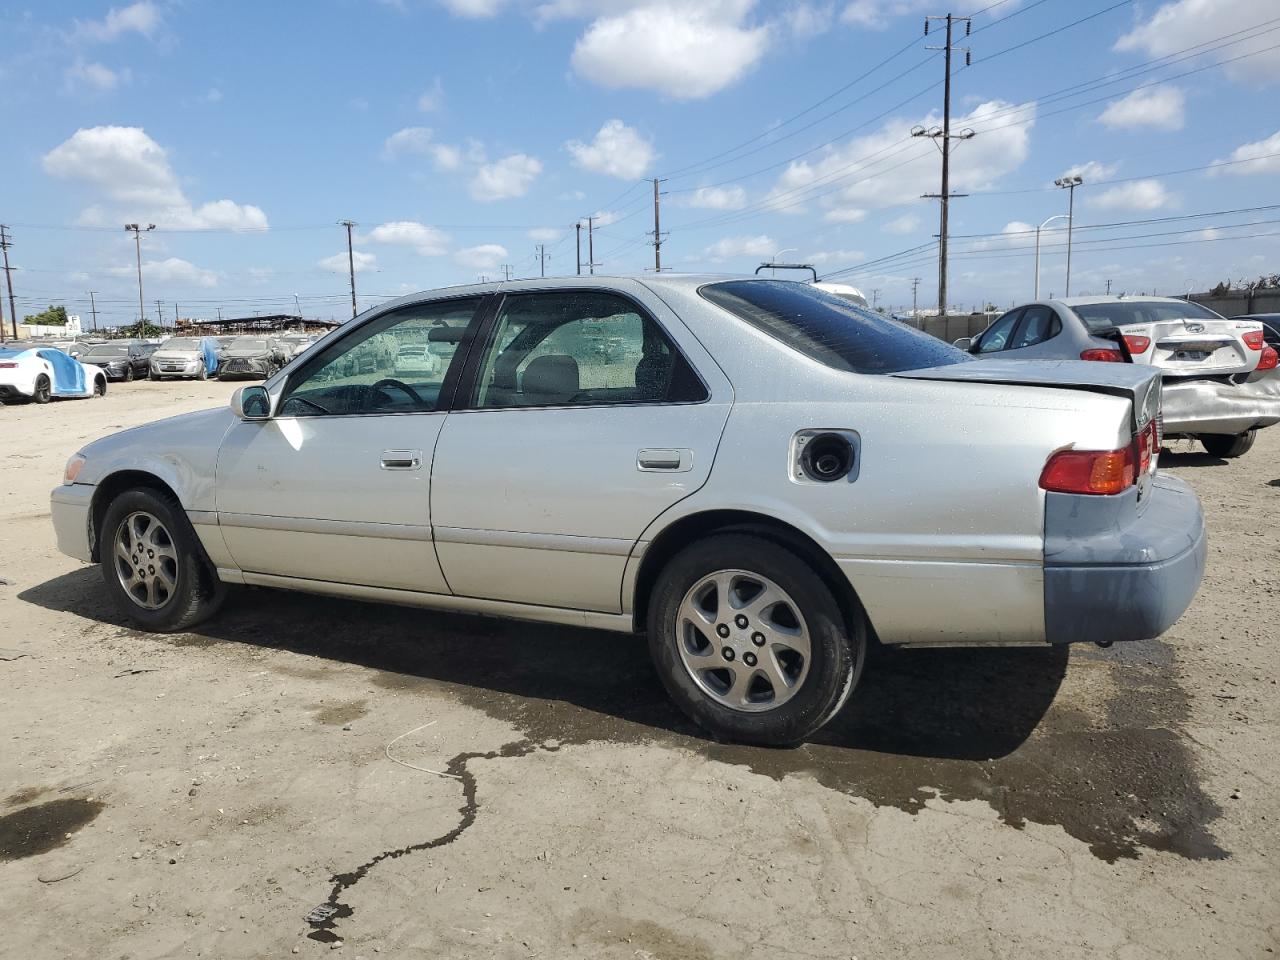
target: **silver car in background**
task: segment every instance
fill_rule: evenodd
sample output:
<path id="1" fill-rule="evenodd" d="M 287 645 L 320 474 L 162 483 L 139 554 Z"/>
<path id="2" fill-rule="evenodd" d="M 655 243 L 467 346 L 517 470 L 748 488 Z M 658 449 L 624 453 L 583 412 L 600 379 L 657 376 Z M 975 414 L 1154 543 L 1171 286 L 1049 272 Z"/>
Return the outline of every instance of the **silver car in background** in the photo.
<path id="1" fill-rule="evenodd" d="M 242 379 L 266 379 L 275 374 L 288 360 L 287 352 L 281 341 L 271 337 L 248 335 L 237 337 L 228 344 L 220 355 L 216 376 L 223 380 Z"/>
<path id="2" fill-rule="evenodd" d="M 1207 551 L 1200 503 L 1186 483 L 1157 473 L 1161 377 L 1150 366 L 1077 362 L 1039 364 L 980 359 L 801 282 L 665 275 L 643 278 L 579 277 L 458 287 L 399 298 L 354 319 L 261 386 L 242 386 L 227 407 L 176 417 L 92 442 L 72 457 L 51 502 L 59 549 L 101 568 L 108 591 L 130 619 L 153 631 L 184 631 L 217 612 L 227 584 L 245 584 L 646 634 L 654 663 L 672 699 L 716 736 L 770 745 L 800 742 L 834 715 L 855 689 L 869 645 L 1035 645 L 1132 640 L 1160 635 L 1183 613 L 1200 583 Z M 435 370 L 391 362 L 406 345 L 442 359 Z M 584 655 L 600 655 L 599 643 L 584 637 Z"/>
<path id="3" fill-rule="evenodd" d="M 1163 436 L 1188 436 L 1199 440 L 1210 454 L 1222 457 L 1240 457 L 1252 447 L 1257 430 L 1280 422 L 1280 374 L 1276 349 L 1266 342 L 1263 323 L 1251 318 L 1227 319 L 1193 302 L 1173 298 L 1109 296 L 1086 296 L 1037 302 L 1019 306 L 996 319 L 980 336 L 956 341 L 956 345 L 976 355 L 1023 360 L 1063 359 L 1145 364 L 1157 367 L 1163 378 Z"/>

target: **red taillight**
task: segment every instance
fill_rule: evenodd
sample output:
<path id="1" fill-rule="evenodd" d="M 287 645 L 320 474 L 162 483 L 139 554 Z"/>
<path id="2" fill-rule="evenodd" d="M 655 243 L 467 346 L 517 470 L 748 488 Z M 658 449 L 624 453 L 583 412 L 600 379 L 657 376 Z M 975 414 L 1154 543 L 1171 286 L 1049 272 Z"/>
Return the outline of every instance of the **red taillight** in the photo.
<path id="1" fill-rule="evenodd" d="M 1138 452 L 1138 475 L 1149 472 L 1151 466 L 1152 458 L 1157 455 L 1160 447 L 1160 429 L 1157 421 L 1153 419 L 1135 438 L 1135 442 Z"/>
<path id="2" fill-rule="evenodd" d="M 18 367 L 18 364 L 10 362 L 4 362 L 0 364 L 0 368 L 5 369 L 14 369 Z"/>
<path id="3" fill-rule="evenodd" d="M 1253 350 L 1262 350 L 1264 347 L 1264 334 L 1262 330 L 1252 331 L 1243 334 L 1242 339 L 1249 348 Z"/>
<path id="4" fill-rule="evenodd" d="M 1150 346 L 1151 340 L 1149 337 L 1138 335 L 1124 335 L 1125 342 L 1131 354 L 1138 355 L 1145 353 Z"/>
<path id="5" fill-rule="evenodd" d="M 1094 348 L 1083 351 L 1080 355 L 1081 360 L 1089 361 L 1112 362 L 1124 362 L 1125 358 L 1119 350 Z"/>
<path id="6" fill-rule="evenodd" d="M 1275 369 L 1280 361 L 1280 357 L 1275 348 L 1268 346 L 1263 349 L 1256 370 L 1261 371 Z"/>
<path id="7" fill-rule="evenodd" d="M 1122 492 L 1135 482 L 1134 445 L 1119 450 L 1105 451 L 1088 451 L 1064 450 L 1052 455 L 1041 472 L 1039 486 L 1047 491 L 1093 495 L 1108 495 Z"/>

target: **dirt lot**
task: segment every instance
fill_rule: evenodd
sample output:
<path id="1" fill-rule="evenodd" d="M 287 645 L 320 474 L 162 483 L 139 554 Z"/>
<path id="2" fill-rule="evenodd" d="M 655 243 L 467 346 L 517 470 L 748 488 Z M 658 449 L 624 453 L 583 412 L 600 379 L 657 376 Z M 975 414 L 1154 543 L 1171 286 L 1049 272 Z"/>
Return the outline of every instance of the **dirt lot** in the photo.
<path id="1" fill-rule="evenodd" d="M 604 634 L 240 589 L 218 619 L 185 636 L 152 636 L 132 630 L 108 604 L 98 573 L 56 553 L 46 499 L 69 453 L 107 431 L 226 401 L 230 384 L 142 382 L 113 387 L 105 399 L 0 409 L 0 705 L 0 896 L 5 918 L 1 954 L 16 957 L 211 957 L 348 956 L 529 958 L 946 957 L 1265 957 L 1280 942 L 1280 550 L 1280 428 L 1267 431 L 1243 460 L 1216 462 L 1185 442 L 1161 466 L 1195 484 L 1207 509 L 1212 543 L 1207 580 L 1195 605 L 1165 639 L 1114 649 L 886 652 L 876 657 L 855 700 L 812 746 L 776 752 L 717 745 L 697 736 L 666 701 L 639 642 Z M 323 929 L 303 917 L 321 903 L 339 907 Z"/>

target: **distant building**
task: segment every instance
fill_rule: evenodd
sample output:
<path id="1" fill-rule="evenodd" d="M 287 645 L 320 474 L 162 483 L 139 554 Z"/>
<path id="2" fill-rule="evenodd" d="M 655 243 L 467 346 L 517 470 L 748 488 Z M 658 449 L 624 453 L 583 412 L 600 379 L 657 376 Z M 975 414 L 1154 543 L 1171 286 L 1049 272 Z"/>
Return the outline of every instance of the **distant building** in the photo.
<path id="1" fill-rule="evenodd" d="M 64 338 L 69 339 L 80 336 L 82 332 L 80 315 L 68 315 L 66 325 L 51 325 L 18 323 L 18 339 L 37 338 Z"/>

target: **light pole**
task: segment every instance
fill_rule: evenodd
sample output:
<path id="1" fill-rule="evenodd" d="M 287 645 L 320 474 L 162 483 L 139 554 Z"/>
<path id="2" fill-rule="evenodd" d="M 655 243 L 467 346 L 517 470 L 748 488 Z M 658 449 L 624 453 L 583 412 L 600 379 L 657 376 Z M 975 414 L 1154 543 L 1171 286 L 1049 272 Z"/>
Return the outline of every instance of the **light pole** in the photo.
<path id="1" fill-rule="evenodd" d="M 1054 182 L 1057 187 L 1069 189 L 1068 235 L 1065 292 L 1064 296 L 1070 296 L 1070 283 L 1073 221 L 1074 189 L 1084 182 L 1082 177 L 1077 175 L 1072 175 L 1059 178 Z"/>
<path id="2" fill-rule="evenodd" d="M 797 248 L 786 248 L 786 249 L 775 251 L 772 261 L 775 264 L 779 262 L 783 254 L 791 252 L 799 252 Z M 771 270 L 771 277 L 776 278 L 776 267 Z"/>
<path id="3" fill-rule="evenodd" d="M 134 232 L 137 261 L 138 292 L 139 300 L 139 322 L 144 325 L 140 328 L 140 335 L 145 329 L 145 310 L 143 298 L 143 290 L 140 249 L 140 232 L 151 232 L 156 228 L 156 224 L 149 224 L 144 227 L 137 223 L 123 225 L 125 230 Z"/>
<path id="4" fill-rule="evenodd" d="M 1039 225 L 1036 229 L 1034 295 L 1033 299 L 1038 300 L 1040 287 L 1040 234 L 1042 229 L 1050 223 L 1058 219 L 1067 219 L 1067 215 L 1055 215 L 1048 218 Z"/>

